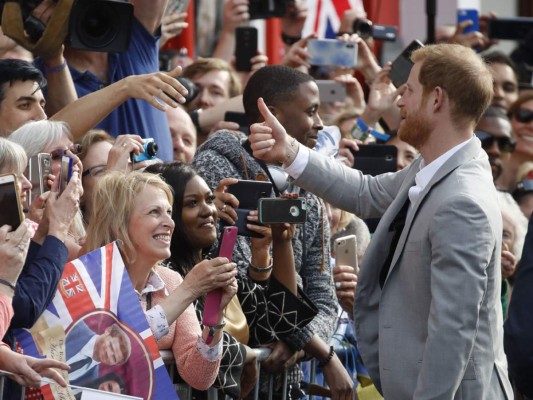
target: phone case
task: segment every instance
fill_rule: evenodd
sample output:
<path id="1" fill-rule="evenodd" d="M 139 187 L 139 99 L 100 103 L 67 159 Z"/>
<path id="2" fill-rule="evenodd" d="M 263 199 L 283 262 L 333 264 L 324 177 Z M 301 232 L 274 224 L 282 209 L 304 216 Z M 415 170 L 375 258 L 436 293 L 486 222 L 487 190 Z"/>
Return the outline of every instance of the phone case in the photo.
<path id="1" fill-rule="evenodd" d="M 235 68 L 238 71 L 251 71 L 252 65 L 250 59 L 257 55 L 258 37 L 258 33 L 256 27 L 237 27 L 236 29 Z"/>
<path id="2" fill-rule="evenodd" d="M 457 9 L 457 21 L 458 23 L 462 22 L 466 20 L 472 20 L 473 24 L 464 29 L 463 33 L 465 34 L 476 31 L 479 31 L 479 13 L 477 9 Z"/>
<path id="3" fill-rule="evenodd" d="M 213 326 L 217 324 L 217 318 L 220 306 L 221 298 L 224 290 L 220 288 L 207 293 L 205 301 L 203 316 L 202 321 L 209 326 Z M 237 235 L 237 228 L 232 226 L 224 227 L 218 251 L 218 256 L 228 258 L 231 262 Z"/>
<path id="4" fill-rule="evenodd" d="M 374 176 L 389 172 L 395 172 L 397 168 L 397 149 L 394 145 L 372 144 L 366 145 L 359 145 L 359 150 L 355 152 L 352 152 L 354 156 L 354 164 L 353 168 L 360 170 L 363 174 Z"/>
<path id="5" fill-rule="evenodd" d="M 346 99 L 346 86 L 339 82 L 331 80 L 317 80 L 316 83 L 319 89 L 319 96 L 321 102 L 336 102 L 334 101 L 344 102 Z"/>
<path id="6" fill-rule="evenodd" d="M 281 223 L 289 223 L 294 224 L 303 223 L 306 221 L 307 213 L 306 202 L 304 198 L 291 199 L 281 198 L 263 198 L 259 200 L 259 221 L 264 224 Z"/>
<path id="7" fill-rule="evenodd" d="M 255 210 L 258 206 L 258 199 L 265 197 L 270 197 L 272 190 L 272 183 L 267 181 L 244 180 L 240 180 L 236 183 L 228 186 L 228 192 L 234 195 L 239 201 L 239 209 Z"/>
<path id="8" fill-rule="evenodd" d="M 313 65 L 337 66 L 351 68 L 355 67 L 357 62 L 357 45 L 352 42 L 347 42 L 334 39 L 314 39 L 308 41 L 307 49 L 310 56 L 308 62 Z"/>
<path id="9" fill-rule="evenodd" d="M 397 88 L 407 82 L 411 69 L 414 63 L 410 59 L 412 52 L 424 45 L 419 40 L 414 40 L 408 45 L 396 59 L 392 62 L 391 69 L 388 75 L 391 81 Z"/>
<path id="10" fill-rule="evenodd" d="M 17 229 L 24 219 L 23 211 L 20 196 L 18 189 L 16 176 L 13 174 L 4 174 L 0 176 L 0 227 L 4 225 L 10 225 L 13 230 Z"/>
<path id="11" fill-rule="evenodd" d="M 337 238 L 334 243 L 335 249 L 335 265 L 348 265 L 353 267 L 357 269 L 357 250 L 356 235 L 349 235 L 343 237 Z"/>
<path id="12" fill-rule="evenodd" d="M 61 161 L 61 165 L 59 177 L 59 194 L 60 194 L 64 191 L 70 180 L 72 173 L 73 160 L 71 157 L 67 156 L 63 156 Z"/>
<path id="13" fill-rule="evenodd" d="M 28 201 L 30 205 L 34 198 L 42 194 L 48 190 L 48 188 L 46 180 L 48 175 L 51 174 L 51 158 L 50 154 L 46 153 L 40 153 L 33 156 L 29 159 L 28 166 L 28 178 L 32 184 L 31 194 Z"/>

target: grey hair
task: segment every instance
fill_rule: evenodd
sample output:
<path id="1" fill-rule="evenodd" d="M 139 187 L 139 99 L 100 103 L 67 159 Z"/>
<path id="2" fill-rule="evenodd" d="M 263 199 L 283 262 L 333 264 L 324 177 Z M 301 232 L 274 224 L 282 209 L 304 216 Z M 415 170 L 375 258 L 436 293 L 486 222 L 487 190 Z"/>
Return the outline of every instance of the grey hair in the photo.
<path id="1" fill-rule="evenodd" d="M 514 254 L 518 262 L 521 258 L 525 238 L 528 226 L 528 220 L 524 215 L 516 202 L 510 194 L 506 192 L 498 191 L 498 200 L 501 212 L 507 216 L 515 227 L 515 237 L 513 247 L 510 251 Z"/>
<path id="2" fill-rule="evenodd" d="M 72 136 L 69 125 L 65 122 L 61 121 L 43 120 L 38 121 L 31 121 L 20 127 L 10 134 L 9 139 L 23 147 L 28 157 L 29 158 L 43 151 L 48 146 L 53 143 L 62 139 L 65 135 L 72 141 Z"/>
<path id="3" fill-rule="evenodd" d="M 23 147 L 16 143 L 12 142 L 6 138 L 0 137 L 0 173 L 13 173 L 18 174 L 24 172 L 27 166 L 28 160 L 26 153 Z"/>

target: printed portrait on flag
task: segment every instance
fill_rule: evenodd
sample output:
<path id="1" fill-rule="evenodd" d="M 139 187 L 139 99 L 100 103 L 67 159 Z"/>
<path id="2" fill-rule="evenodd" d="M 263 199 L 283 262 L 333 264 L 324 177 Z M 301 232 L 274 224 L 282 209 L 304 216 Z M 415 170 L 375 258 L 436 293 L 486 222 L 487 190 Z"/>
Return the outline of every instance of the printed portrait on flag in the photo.
<path id="1" fill-rule="evenodd" d="M 20 330 L 15 334 L 25 353 L 34 356 L 47 356 L 69 364 L 68 379 L 71 385 L 115 392 L 147 399 L 161 399 L 170 400 L 178 398 L 169 377 L 139 301 L 128 275 L 116 244 L 111 243 L 66 264 L 54 300 L 30 330 Z M 41 388 L 45 399 L 75 399 L 75 392 L 55 385 L 48 385 Z"/>

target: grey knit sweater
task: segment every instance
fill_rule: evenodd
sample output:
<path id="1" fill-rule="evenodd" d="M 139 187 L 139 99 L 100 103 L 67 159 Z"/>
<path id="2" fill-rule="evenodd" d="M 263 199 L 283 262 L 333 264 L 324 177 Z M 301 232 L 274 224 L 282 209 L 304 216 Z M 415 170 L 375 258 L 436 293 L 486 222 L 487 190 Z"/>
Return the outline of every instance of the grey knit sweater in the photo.
<path id="1" fill-rule="evenodd" d="M 307 209 L 307 223 L 298 226 L 293 242 L 296 270 L 298 274 L 298 283 L 303 290 L 319 310 L 317 316 L 302 330 L 283 340 L 295 350 L 300 350 L 306 345 L 315 333 L 327 343 L 336 326 L 338 304 L 331 275 L 329 253 L 329 226 L 322 202 L 314 195 L 306 192 Z M 237 137 L 234 132 L 224 131 L 219 131 L 198 148 L 193 163 L 199 173 L 206 181 L 210 188 L 214 190 L 221 179 L 229 177 L 255 180 L 260 175 L 266 175 L 259 164 L 241 145 L 242 140 Z M 242 271 L 246 271 L 251 258 L 250 243 L 248 238 L 239 236 L 234 255 L 234 260 Z M 302 260 L 303 256 L 303 242 L 305 235 L 306 241 L 306 261 Z"/>

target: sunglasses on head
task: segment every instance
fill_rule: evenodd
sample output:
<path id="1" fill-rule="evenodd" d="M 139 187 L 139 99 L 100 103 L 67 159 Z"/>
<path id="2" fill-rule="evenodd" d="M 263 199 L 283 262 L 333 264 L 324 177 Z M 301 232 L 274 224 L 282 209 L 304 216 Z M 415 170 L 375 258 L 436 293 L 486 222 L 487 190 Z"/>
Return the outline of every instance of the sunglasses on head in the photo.
<path id="1" fill-rule="evenodd" d="M 78 154 L 81 150 L 81 145 L 79 144 L 73 144 L 67 149 L 56 149 L 50 152 L 50 157 L 51 155 L 52 160 L 56 160 L 60 159 L 65 155 L 67 155 L 67 151 L 69 151 L 73 154 Z"/>
<path id="2" fill-rule="evenodd" d="M 503 136 L 504 137 L 496 137 L 486 132 L 480 131 L 475 131 L 475 134 L 481 142 L 482 148 L 486 149 L 491 147 L 496 140 L 497 145 L 501 152 L 513 152 L 516 145 L 516 141 L 512 138 Z"/>
<path id="3" fill-rule="evenodd" d="M 529 123 L 533 121 L 533 110 L 522 108 L 521 108 L 516 111 L 515 111 L 513 115 L 516 120 L 521 123 Z"/>

